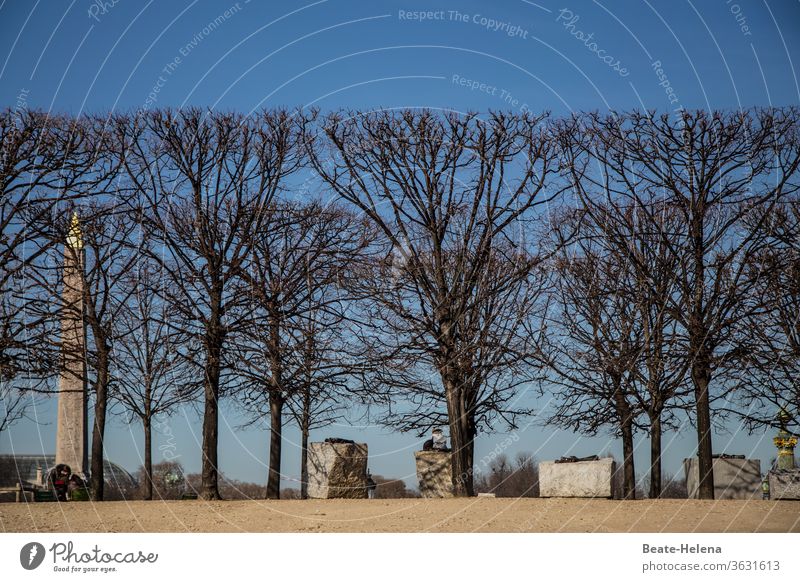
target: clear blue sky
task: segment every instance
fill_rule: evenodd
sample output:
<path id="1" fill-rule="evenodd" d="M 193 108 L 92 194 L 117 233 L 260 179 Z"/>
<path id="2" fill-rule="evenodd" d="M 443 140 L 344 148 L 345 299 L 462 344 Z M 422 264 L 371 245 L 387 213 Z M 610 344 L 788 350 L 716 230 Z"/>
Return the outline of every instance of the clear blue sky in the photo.
<path id="1" fill-rule="evenodd" d="M 246 112 L 259 107 L 315 105 L 324 109 L 427 106 L 461 111 L 505 108 L 564 113 L 574 110 L 649 108 L 735 108 L 759 105 L 791 105 L 800 102 L 797 69 L 800 59 L 800 2 L 711 1 L 569 2 L 509 0 L 497 2 L 462 1 L 356 2 L 162 1 L 0 0 L 0 106 L 33 108 L 72 113 L 189 105 Z M 243 421 L 234 410 L 224 410 L 220 447 L 221 470 L 234 478 L 263 482 L 266 476 L 267 434 L 263 428 L 237 429 Z M 393 435 L 381 428 L 344 426 L 324 430 L 313 438 L 336 435 L 369 442 L 372 472 L 400 477 L 415 485 L 412 452 L 420 442 L 409 435 Z M 588 439 L 531 425 L 504 452 L 531 451 L 543 460 L 566 454 L 619 453 L 619 444 L 607 438 Z M 40 423 L 22 422 L 0 437 L 0 451 L 26 453 L 54 451 L 55 403 L 51 399 L 35 407 Z M 199 469 L 200 422 L 195 411 L 188 408 L 169 420 L 156 445 L 172 442 L 187 470 Z M 141 430 L 114 418 L 108 431 L 107 457 L 133 470 L 141 463 Z M 770 435 L 746 436 L 734 425 L 715 437 L 715 452 L 746 453 L 768 462 L 773 455 Z M 688 425 L 680 435 L 666 435 L 666 471 L 678 472 L 682 457 L 693 454 L 694 432 Z M 283 463 L 289 479 L 300 473 L 296 431 L 288 429 Z M 496 433 L 478 438 L 477 464 L 508 436 Z M 636 454 L 640 472 L 645 470 L 649 445 L 642 437 Z M 430 11 L 422 21 L 416 13 Z"/>

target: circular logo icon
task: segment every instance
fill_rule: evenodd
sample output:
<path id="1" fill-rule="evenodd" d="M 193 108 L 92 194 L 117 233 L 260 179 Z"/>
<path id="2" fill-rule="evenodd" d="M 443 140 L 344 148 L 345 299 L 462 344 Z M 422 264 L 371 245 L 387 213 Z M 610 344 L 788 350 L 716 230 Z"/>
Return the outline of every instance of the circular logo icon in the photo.
<path id="1" fill-rule="evenodd" d="M 40 566 L 45 557 L 45 549 L 42 544 L 35 542 L 30 542 L 23 546 L 20 552 L 20 562 L 23 568 L 27 570 L 33 570 Z"/>

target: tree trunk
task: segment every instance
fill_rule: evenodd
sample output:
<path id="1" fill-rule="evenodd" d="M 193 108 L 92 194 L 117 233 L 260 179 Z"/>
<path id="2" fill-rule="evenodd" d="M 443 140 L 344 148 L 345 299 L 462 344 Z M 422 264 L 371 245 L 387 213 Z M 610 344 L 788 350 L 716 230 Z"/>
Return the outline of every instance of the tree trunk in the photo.
<path id="1" fill-rule="evenodd" d="M 660 497 L 662 492 L 661 450 L 661 440 L 662 436 L 661 423 L 661 417 L 660 413 L 654 413 L 650 419 L 650 448 L 651 456 L 650 477 L 649 498 L 656 499 Z"/>
<path id="2" fill-rule="evenodd" d="M 304 396 L 301 426 L 301 499 L 308 499 L 308 446 L 310 422 L 310 394 L 308 390 Z"/>
<path id="3" fill-rule="evenodd" d="M 151 418 L 146 415 L 143 422 L 144 426 L 144 434 L 145 446 L 144 454 L 145 486 L 143 494 L 144 500 L 152 500 L 153 493 L 152 472 L 152 442 L 151 437 L 152 433 Z"/>
<path id="4" fill-rule="evenodd" d="M 698 463 L 699 477 L 698 498 L 714 500 L 713 471 L 709 386 L 711 379 L 711 354 L 706 344 L 709 337 L 705 315 L 705 261 L 704 222 L 706 209 L 705 200 L 701 195 L 692 208 L 690 230 L 692 240 L 694 287 L 691 298 L 692 306 L 688 332 L 691 358 L 691 376 L 694 387 L 696 410 L 696 421 L 698 440 Z"/>
<path id="5" fill-rule="evenodd" d="M 695 357 L 691 373 L 694 388 L 696 404 L 696 420 L 698 440 L 698 458 L 699 484 L 698 495 L 699 499 L 714 500 L 713 461 L 713 453 L 712 444 L 709 388 L 711 373 L 705 356 Z"/>
<path id="6" fill-rule="evenodd" d="M 636 499 L 636 481 L 633 451 L 634 449 L 632 422 L 629 417 L 623 424 L 622 429 L 623 455 L 623 499 Z"/>
<path id="7" fill-rule="evenodd" d="M 301 499 L 308 499 L 308 439 L 309 437 L 307 429 L 302 432 L 301 457 Z"/>
<path id="8" fill-rule="evenodd" d="M 269 396 L 270 420 L 270 441 L 269 458 L 268 481 L 266 491 L 266 499 L 280 499 L 281 458 L 282 436 L 282 410 L 284 402 L 283 396 L 279 393 L 272 391 Z"/>
<path id="9" fill-rule="evenodd" d="M 92 444 L 91 473 L 91 497 L 93 501 L 103 501 L 104 495 L 104 434 L 108 394 L 108 352 L 99 351 L 97 376 L 95 388 L 95 399 Z"/>
<path id="10" fill-rule="evenodd" d="M 618 373 L 612 372 L 612 380 L 614 388 L 614 398 L 617 415 L 619 420 L 623 446 L 623 499 L 635 499 L 636 480 L 633 451 L 634 451 L 633 440 L 633 414 L 629 403 L 626 398 L 622 385 L 622 378 Z"/>
<path id="11" fill-rule="evenodd" d="M 473 463 L 474 437 L 473 422 L 465 408 L 460 394 L 462 384 L 451 380 L 445 380 L 445 384 L 452 451 L 451 455 L 453 492 L 456 497 L 468 497 L 474 495 L 473 478 Z"/>
<path id="12" fill-rule="evenodd" d="M 204 393 L 205 400 L 204 404 L 203 435 L 202 452 L 203 456 L 202 467 L 202 479 L 200 497 L 207 500 L 216 500 L 221 499 L 218 488 L 218 408 L 220 369 L 221 343 L 208 346 L 208 356 L 206 367 Z"/>
<path id="13" fill-rule="evenodd" d="M 465 411 L 463 418 L 465 422 L 463 430 L 467 436 L 466 440 L 462 446 L 463 454 L 463 459 L 462 463 L 466 468 L 467 477 L 465 484 L 466 496 L 474 496 L 474 440 L 476 433 L 474 426 L 474 419 L 468 411 Z"/>

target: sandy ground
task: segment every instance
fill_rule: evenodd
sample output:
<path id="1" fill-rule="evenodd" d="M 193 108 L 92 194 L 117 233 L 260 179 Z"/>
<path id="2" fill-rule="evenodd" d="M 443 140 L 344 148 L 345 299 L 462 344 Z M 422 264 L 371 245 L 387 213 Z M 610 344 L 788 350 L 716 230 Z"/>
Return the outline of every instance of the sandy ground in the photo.
<path id="1" fill-rule="evenodd" d="M 178 501 L 79 503 L 0 503 L 0 531 L 9 532 L 800 532 L 800 502 L 663 500 L 621 501 L 573 499 L 471 499 L 324 500 L 292 501 L 230 501 L 226 502 Z"/>

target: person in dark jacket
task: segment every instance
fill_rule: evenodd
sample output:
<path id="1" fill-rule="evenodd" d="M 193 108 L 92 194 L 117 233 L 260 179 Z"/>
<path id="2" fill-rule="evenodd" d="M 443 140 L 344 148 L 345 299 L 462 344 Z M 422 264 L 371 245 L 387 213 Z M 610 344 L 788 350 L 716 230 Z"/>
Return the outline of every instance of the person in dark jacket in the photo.
<path id="1" fill-rule="evenodd" d="M 50 474 L 50 482 L 53 490 L 58 501 L 67 501 L 67 494 L 69 486 L 69 482 L 71 473 L 71 468 L 65 464 L 58 464 Z"/>

